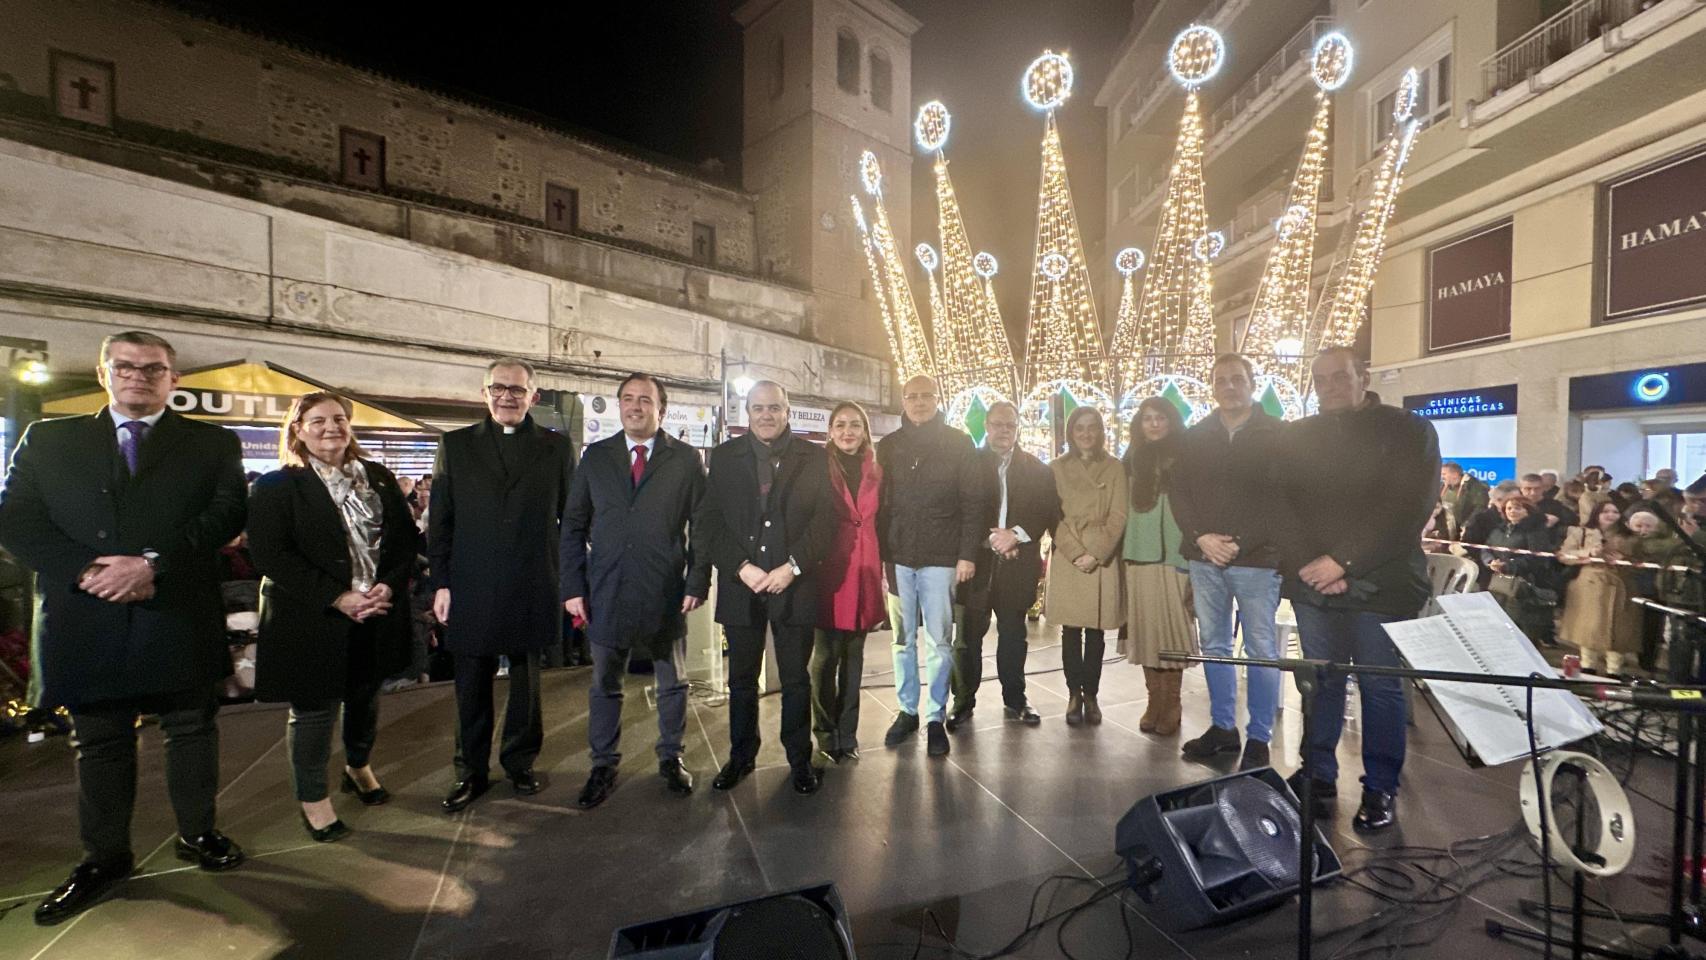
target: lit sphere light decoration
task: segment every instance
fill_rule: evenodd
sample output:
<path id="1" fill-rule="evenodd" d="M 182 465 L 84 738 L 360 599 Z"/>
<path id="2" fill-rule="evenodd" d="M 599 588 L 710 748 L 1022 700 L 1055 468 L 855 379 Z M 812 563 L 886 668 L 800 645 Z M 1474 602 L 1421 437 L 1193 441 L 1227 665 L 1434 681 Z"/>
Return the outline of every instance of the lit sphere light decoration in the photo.
<path id="1" fill-rule="evenodd" d="M 873 151 L 866 150 L 861 154 L 859 170 L 861 182 L 867 193 L 873 196 L 879 196 L 881 191 L 882 175 L 879 163 Z"/>
<path id="2" fill-rule="evenodd" d="M 1119 251 L 1115 258 L 1116 267 L 1122 275 L 1130 276 L 1143 267 L 1146 261 L 1142 250 L 1135 247 L 1128 247 Z"/>
<path id="3" fill-rule="evenodd" d="M 1212 28 L 1200 24 L 1188 27 L 1178 35 L 1169 51 L 1167 62 L 1170 73 L 1176 81 L 1187 88 L 1194 88 L 1203 84 L 1217 74 L 1225 59 L 1225 46 L 1221 35 Z"/>
<path id="4" fill-rule="evenodd" d="M 915 256 L 926 271 L 933 272 L 939 264 L 939 258 L 937 252 L 927 243 L 921 242 L 915 246 Z"/>
<path id="5" fill-rule="evenodd" d="M 1354 57 L 1353 48 L 1344 34 L 1334 31 L 1320 38 L 1314 46 L 1311 64 L 1311 76 L 1321 90 L 1330 92 L 1339 89 L 1350 76 Z"/>
<path id="6" fill-rule="evenodd" d="M 1410 68 L 1403 75 L 1395 95 L 1393 114 L 1394 121 L 1400 124 L 1411 117 L 1417 104 L 1421 81 L 1419 72 L 1414 68 Z"/>
<path id="7" fill-rule="evenodd" d="M 951 126 L 951 115 L 943 103 L 937 99 L 922 105 L 917 114 L 914 125 L 915 139 L 918 146 L 926 152 L 936 152 L 942 150 L 948 139 Z"/>
<path id="8" fill-rule="evenodd" d="M 1296 204 L 1287 208 L 1284 212 L 1275 222 L 1275 229 L 1277 238 L 1282 241 L 1286 240 L 1298 229 L 1306 225 L 1311 215 L 1310 209 L 1302 204 Z"/>
<path id="9" fill-rule="evenodd" d="M 1211 231 L 1199 238 L 1193 245 L 1193 252 L 1198 260 L 1206 262 L 1217 258 L 1224 250 L 1226 243 L 1224 235 L 1218 231 Z"/>
<path id="10" fill-rule="evenodd" d="M 1071 95 L 1073 76 L 1071 64 L 1065 55 L 1046 51 L 1029 65 L 1022 79 L 1021 88 L 1023 96 L 1030 105 L 1039 110 L 1055 110 Z"/>
<path id="11" fill-rule="evenodd" d="M 988 279 L 994 276 L 998 271 L 998 262 L 995 256 L 987 252 L 978 252 L 972 260 L 974 272 L 981 278 Z"/>
<path id="12" fill-rule="evenodd" d="M 1045 255 L 1040 262 L 1040 267 L 1044 276 L 1052 281 L 1058 281 L 1066 275 L 1069 265 L 1068 259 L 1062 254 L 1056 252 Z"/>

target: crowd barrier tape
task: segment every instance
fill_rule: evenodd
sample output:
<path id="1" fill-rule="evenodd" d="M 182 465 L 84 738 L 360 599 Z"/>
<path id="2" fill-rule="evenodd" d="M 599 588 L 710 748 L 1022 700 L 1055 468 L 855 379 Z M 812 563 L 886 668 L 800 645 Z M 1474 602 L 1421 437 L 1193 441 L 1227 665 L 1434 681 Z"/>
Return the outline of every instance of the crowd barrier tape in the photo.
<path id="1" fill-rule="evenodd" d="M 1566 562 L 1559 553 L 1551 551 L 1538 551 L 1474 543 L 1424 536 L 1422 543 L 1462 547 L 1466 549 L 1486 550 L 1523 556 L 1543 557 Z M 1695 568 L 1684 565 L 1669 565 L 1590 556 L 1573 555 L 1568 559 L 1578 562 L 1652 570 L 1680 572 L 1690 572 Z"/>

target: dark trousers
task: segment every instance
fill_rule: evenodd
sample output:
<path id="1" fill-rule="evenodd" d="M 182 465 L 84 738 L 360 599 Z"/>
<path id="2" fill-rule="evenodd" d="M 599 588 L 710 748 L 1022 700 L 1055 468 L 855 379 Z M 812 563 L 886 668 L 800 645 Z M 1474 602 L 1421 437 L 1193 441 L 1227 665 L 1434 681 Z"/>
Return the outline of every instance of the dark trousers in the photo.
<path id="1" fill-rule="evenodd" d="M 1105 650 L 1104 631 L 1100 629 L 1065 626 L 1062 630 L 1062 652 L 1063 670 L 1068 691 L 1094 697 L 1098 692 Z"/>
<path id="2" fill-rule="evenodd" d="M 813 645 L 813 628 L 783 625 L 771 622 L 768 629 L 774 637 L 775 657 L 779 674 L 782 703 L 780 738 L 791 767 L 808 763 L 811 755 L 811 687 L 808 667 Z M 761 743 L 758 727 L 758 683 L 765 646 L 766 626 L 748 627 L 724 625 L 729 660 L 730 762 L 749 762 L 755 760 Z"/>
<path id="3" fill-rule="evenodd" d="M 137 716 L 158 713 L 165 742 L 165 765 L 168 791 L 181 836 L 194 837 L 214 830 L 218 772 L 217 701 L 211 686 L 203 689 L 83 705 L 72 712 L 79 787 L 80 836 L 88 861 L 110 861 L 131 855 L 130 826 L 136 791 L 137 761 Z"/>
<path id="4" fill-rule="evenodd" d="M 378 726 L 380 685 L 378 681 L 364 682 L 352 685 L 342 701 L 292 701 L 288 717 L 286 739 L 290 757 L 293 788 L 298 802 L 310 803 L 325 799 L 329 794 L 327 767 L 331 751 L 334 727 L 341 707 L 343 724 L 342 733 L 346 765 L 355 770 L 368 765 Z"/>
<path id="5" fill-rule="evenodd" d="M 1026 705 L 1025 667 L 1028 650 L 1026 613 L 1036 601 L 1037 589 L 1034 579 L 1028 585 L 1003 574 L 1013 568 L 997 559 L 994 570 L 990 576 L 977 576 L 966 584 L 962 596 L 964 611 L 962 626 L 956 641 L 951 679 L 955 712 L 974 707 L 983 672 L 983 643 L 992 619 L 997 623 L 996 665 L 1004 706 L 1016 710 Z"/>
<path id="6" fill-rule="evenodd" d="M 1398 616 L 1293 603 L 1305 657 L 1368 666 L 1402 667 L 1397 650 L 1380 624 L 1406 619 Z M 1390 794 L 1396 793 L 1406 750 L 1407 708 L 1402 678 L 1359 674 L 1357 684 L 1361 698 L 1363 784 L 1369 789 Z M 1336 671 L 1318 684 L 1311 706 L 1313 734 L 1305 748 L 1304 765 L 1310 776 L 1323 781 L 1335 781 L 1338 771 L 1336 750 L 1343 728 L 1347 677 Z"/>
<path id="7" fill-rule="evenodd" d="M 494 680 L 500 657 L 455 654 L 455 682 L 458 710 L 454 765 L 458 779 L 488 776 L 495 720 Z M 499 749 L 499 764 L 511 776 L 530 771 L 542 747 L 543 727 L 540 700 L 540 653 L 509 654 L 509 689 Z"/>
<path id="8" fill-rule="evenodd" d="M 620 762 L 621 713 L 624 696 L 623 686 L 631 655 L 631 648 L 591 644 L 593 677 L 589 692 L 589 745 L 593 765 L 616 767 Z M 669 645 L 667 658 L 652 660 L 657 701 L 659 736 L 655 749 L 659 761 L 680 757 L 685 733 L 688 685 L 685 676 L 686 641 L 684 633 Z"/>
<path id="9" fill-rule="evenodd" d="M 828 753 L 858 749 L 857 734 L 866 632 L 824 630 L 815 632 L 809 670 L 811 677 L 813 726 L 819 748 Z"/>

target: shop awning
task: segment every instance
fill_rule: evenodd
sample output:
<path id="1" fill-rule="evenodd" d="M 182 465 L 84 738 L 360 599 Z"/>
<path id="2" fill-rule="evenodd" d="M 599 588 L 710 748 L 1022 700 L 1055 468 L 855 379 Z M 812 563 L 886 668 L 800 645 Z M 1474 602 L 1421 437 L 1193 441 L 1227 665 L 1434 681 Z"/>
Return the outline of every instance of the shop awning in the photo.
<path id="1" fill-rule="evenodd" d="M 261 361 L 243 361 L 184 371 L 168 403 L 169 409 L 197 419 L 230 424 L 280 425 L 294 397 L 319 390 L 332 391 L 351 400 L 353 406 L 352 425 L 358 430 L 376 430 L 431 434 L 439 433 L 439 429 L 272 363 Z M 107 395 L 102 389 L 44 402 L 43 414 L 53 416 L 96 413 L 107 403 Z"/>

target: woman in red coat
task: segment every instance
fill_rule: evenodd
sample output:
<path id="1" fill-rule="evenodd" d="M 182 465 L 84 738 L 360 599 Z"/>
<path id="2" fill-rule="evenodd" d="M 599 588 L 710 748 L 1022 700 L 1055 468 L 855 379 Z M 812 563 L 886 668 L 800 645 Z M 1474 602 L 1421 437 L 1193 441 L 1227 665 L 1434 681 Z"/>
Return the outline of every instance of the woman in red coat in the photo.
<path id="1" fill-rule="evenodd" d="M 814 729 L 819 748 L 815 761 L 840 762 L 857 758 L 857 727 L 866 634 L 886 620 L 876 528 L 882 472 L 876 461 L 866 413 L 857 403 L 843 402 L 831 412 L 828 445 L 832 531 L 826 536 L 828 546 L 819 568 L 819 622 L 810 664 Z"/>

